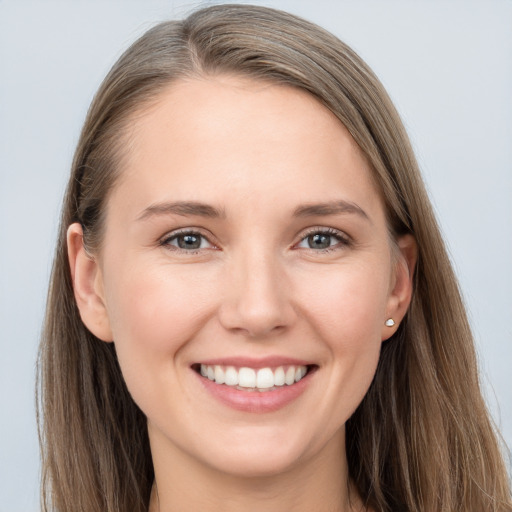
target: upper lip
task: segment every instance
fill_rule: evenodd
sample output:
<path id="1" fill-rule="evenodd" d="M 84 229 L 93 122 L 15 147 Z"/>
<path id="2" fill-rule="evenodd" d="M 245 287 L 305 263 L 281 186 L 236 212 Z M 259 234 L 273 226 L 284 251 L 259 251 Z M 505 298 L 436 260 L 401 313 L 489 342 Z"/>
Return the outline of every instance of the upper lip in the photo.
<path id="1" fill-rule="evenodd" d="M 269 367 L 290 366 L 307 366 L 313 364 L 309 361 L 283 356 L 269 356 L 262 358 L 258 358 L 238 356 L 234 356 L 230 357 L 223 357 L 198 361 L 194 364 L 202 364 L 210 366 L 218 365 L 222 366 L 247 367 L 256 369 Z"/>

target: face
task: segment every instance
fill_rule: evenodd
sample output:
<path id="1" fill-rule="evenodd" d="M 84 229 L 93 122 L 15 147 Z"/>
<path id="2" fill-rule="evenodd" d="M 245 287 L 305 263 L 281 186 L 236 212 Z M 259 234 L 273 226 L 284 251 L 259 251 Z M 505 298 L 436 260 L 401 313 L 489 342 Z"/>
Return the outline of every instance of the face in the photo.
<path id="1" fill-rule="evenodd" d="M 160 100 L 134 121 L 129 137 L 129 150 L 121 177 L 108 202 L 104 241 L 100 252 L 93 260 L 82 258 L 78 228 L 70 228 L 69 245 L 77 298 L 84 322 L 101 339 L 114 341 L 127 387 L 147 418 L 153 451 L 178 452 L 196 462 L 220 471 L 251 475 L 273 474 L 318 457 L 330 447 L 343 445 L 345 423 L 365 395 L 375 372 L 382 341 L 393 334 L 408 305 L 410 280 L 406 262 L 390 242 L 383 204 L 372 178 L 370 167 L 346 129 L 331 113 L 306 93 L 287 87 L 228 77 L 180 81 L 161 94 Z M 396 327 L 387 327 L 384 321 L 393 316 Z"/>

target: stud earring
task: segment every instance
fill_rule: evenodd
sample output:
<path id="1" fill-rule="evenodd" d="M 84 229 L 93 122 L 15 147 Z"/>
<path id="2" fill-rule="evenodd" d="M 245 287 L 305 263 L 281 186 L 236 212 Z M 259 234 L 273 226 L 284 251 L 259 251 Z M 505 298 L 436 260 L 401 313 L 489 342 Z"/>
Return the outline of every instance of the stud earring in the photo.
<path id="1" fill-rule="evenodd" d="M 391 318 L 390 318 L 386 320 L 385 325 L 389 327 L 393 327 L 395 325 L 395 321 Z"/>

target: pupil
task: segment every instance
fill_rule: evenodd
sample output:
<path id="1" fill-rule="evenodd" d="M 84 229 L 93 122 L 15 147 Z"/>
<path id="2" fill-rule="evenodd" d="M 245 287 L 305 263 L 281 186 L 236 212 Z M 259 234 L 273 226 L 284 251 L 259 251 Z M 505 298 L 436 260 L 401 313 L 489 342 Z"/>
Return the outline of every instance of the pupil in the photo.
<path id="1" fill-rule="evenodd" d="M 319 234 L 315 234 L 308 237 L 308 244 L 310 248 L 317 249 L 324 249 L 330 247 L 331 237 L 330 235 Z"/>
<path id="2" fill-rule="evenodd" d="M 196 249 L 200 248 L 201 242 L 201 240 L 199 236 L 195 235 L 184 235 L 180 237 L 178 237 L 178 246 L 183 249 Z"/>

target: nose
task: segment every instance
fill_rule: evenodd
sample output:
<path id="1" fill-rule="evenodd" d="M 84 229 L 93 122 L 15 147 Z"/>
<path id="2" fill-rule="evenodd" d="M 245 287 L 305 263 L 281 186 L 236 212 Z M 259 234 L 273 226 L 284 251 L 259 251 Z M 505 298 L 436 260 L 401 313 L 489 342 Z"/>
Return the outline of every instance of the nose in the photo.
<path id="1" fill-rule="evenodd" d="M 223 298 L 219 311 L 220 323 L 228 330 L 241 333 L 252 339 L 263 338 L 282 331 L 291 326 L 296 318 L 296 314 L 291 299 L 291 287 L 284 270 L 277 259 L 258 250 L 244 252 L 245 254 L 233 259 L 232 263 L 227 270 L 228 275 L 225 280 Z"/>

